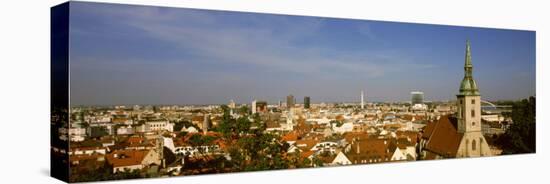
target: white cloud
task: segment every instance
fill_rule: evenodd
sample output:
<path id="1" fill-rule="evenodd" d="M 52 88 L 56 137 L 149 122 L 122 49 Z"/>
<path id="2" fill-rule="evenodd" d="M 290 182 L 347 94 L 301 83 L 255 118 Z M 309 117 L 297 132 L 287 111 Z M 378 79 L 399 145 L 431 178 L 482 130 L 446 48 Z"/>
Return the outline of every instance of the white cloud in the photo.
<path id="1" fill-rule="evenodd" d="M 201 58 L 218 62 L 233 62 L 254 65 L 270 70 L 299 73 L 305 75 L 316 75 L 336 71 L 352 75 L 357 74 L 373 77 L 379 77 L 385 74 L 408 66 L 413 67 L 417 66 L 391 55 L 379 56 L 369 55 L 367 51 L 361 53 L 340 51 L 320 46 L 298 46 L 295 42 L 316 34 L 323 28 L 323 19 L 298 17 L 256 17 L 252 14 L 238 23 L 226 23 L 230 18 L 225 18 L 198 10 L 161 9 L 152 7 L 141 7 L 137 9 L 126 9 L 122 11 L 115 9 L 109 12 L 104 10 L 100 13 L 120 19 L 128 25 L 144 31 L 154 38 L 178 45 L 179 49 L 190 51 Z M 361 33 L 373 38 L 375 36 L 367 24 L 358 28 Z"/>

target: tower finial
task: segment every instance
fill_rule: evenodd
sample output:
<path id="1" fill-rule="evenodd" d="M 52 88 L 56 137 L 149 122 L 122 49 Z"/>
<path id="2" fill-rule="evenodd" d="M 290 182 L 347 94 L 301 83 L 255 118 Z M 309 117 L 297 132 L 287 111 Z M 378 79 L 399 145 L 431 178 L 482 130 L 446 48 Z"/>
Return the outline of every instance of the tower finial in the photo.
<path id="1" fill-rule="evenodd" d="M 472 73 L 473 67 L 471 59 L 471 53 L 470 42 L 468 39 L 466 42 L 466 47 L 465 62 L 464 71 L 465 75 L 460 87 L 460 95 L 479 95 L 479 93 L 475 80 L 473 79 L 473 75 Z"/>
<path id="2" fill-rule="evenodd" d="M 471 56 L 471 52 L 470 43 L 469 39 L 467 39 L 466 44 L 466 50 L 465 63 L 465 67 L 472 67 Z"/>

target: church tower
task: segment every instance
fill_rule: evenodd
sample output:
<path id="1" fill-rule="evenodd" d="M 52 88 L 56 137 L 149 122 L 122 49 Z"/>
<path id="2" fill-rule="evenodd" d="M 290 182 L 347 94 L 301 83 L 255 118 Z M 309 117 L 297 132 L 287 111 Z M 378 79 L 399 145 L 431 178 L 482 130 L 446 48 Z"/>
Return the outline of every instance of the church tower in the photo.
<path id="1" fill-rule="evenodd" d="M 458 122 L 458 131 L 461 133 L 481 131 L 481 117 L 480 94 L 477 85 L 473 77 L 473 67 L 471 57 L 470 43 L 468 40 L 466 44 L 466 49 L 464 71 L 464 77 L 461 83 L 459 93 L 457 96 L 457 102 L 458 112 L 457 116 Z"/>
<path id="2" fill-rule="evenodd" d="M 459 157 L 465 157 L 486 156 L 490 155 L 490 151 L 481 131 L 481 107 L 480 94 L 476 83 L 473 77 L 473 68 L 471 54 L 470 42 L 468 40 L 466 44 L 466 49 L 464 71 L 464 77 L 461 83 L 459 93 L 457 96 L 457 103 L 458 111 L 456 116 L 457 118 L 457 131 L 463 135 L 459 152 L 458 151 Z"/>

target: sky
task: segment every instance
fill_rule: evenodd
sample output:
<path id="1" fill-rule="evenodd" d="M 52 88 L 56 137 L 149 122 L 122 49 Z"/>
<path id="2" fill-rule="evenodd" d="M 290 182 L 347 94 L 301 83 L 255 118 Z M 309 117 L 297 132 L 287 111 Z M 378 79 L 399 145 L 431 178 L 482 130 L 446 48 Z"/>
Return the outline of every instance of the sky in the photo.
<path id="1" fill-rule="evenodd" d="M 255 99 L 276 103 L 280 100 L 284 102 L 287 95 L 292 94 L 300 104 L 305 96 L 310 96 L 312 103 L 327 102 L 359 102 L 361 89 L 365 91 L 367 101 L 410 101 L 410 91 L 423 91 L 427 101 L 455 100 L 463 74 L 466 40 L 470 40 L 474 75 L 483 100 L 513 100 L 535 95 L 535 31 L 527 31 L 388 22 L 222 11 L 77 2 L 71 2 L 70 17 L 70 99 L 72 105 L 161 104 L 226 104 L 232 99 L 237 103 L 249 103 Z"/>

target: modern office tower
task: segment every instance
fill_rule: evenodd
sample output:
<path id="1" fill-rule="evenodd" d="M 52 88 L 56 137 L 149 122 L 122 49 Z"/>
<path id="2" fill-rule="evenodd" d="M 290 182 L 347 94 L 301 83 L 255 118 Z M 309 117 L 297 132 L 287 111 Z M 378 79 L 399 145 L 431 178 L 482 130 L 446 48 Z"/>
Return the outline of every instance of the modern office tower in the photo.
<path id="1" fill-rule="evenodd" d="M 255 112 L 267 112 L 267 101 L 257 101 L 256 103 Z"/>
<path id="2" fill-rule="evenodd" d="M 361 94 L 361 109 L 364 109 L 364 92 L 362 89 Z"/>
<path id="3" fill-rule="evenodd" d="M 411 104 L 413 105 L 417 104 L 421 104 L 425 103 L 423 101 L 424 97 L 424 93 L 419 91 L 414 91 L 412 92 L 411 93 Z"/>
<path id="4" fill-rule="evenodd" d="M 304 108 L 309 109 L 310 107 L 310 97 L 309 96 L 305 96 L 304 99 Z"/>
<path id="5" fill-rule="evenodd" d="M 252 106 L 251 104 L 252 108 L 251 106 L 252 114 L 254 114 L 256 113 L 256 108 L 257 102 L 258 101 L 254 100 L 252 102 Z"/>
<path id="6" fill-rule="evenodd" d="M 209 128 L 210 122 L 210 116 L 211 115 L 208 114 L 204 115 L 203 125 L 202 126 L 203 132 L 207 132 Z"/>
<path id="7" fill-rule="evenodd" d="M 295 99 L 293 95 L 289 95 L 288 97 L 287 95 L 287 108 L 291 108 L 294 107 L 295 101 Z"/>

